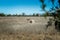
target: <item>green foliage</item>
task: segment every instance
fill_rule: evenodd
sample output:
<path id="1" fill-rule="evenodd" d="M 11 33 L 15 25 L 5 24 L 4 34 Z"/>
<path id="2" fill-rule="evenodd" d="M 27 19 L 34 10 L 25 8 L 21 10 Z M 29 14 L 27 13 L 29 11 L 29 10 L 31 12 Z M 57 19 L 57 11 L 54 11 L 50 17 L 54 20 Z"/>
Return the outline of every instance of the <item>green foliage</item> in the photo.
<path id="1" fill-rule="evenodd" d="M 43 8 L 41 9 L 45 11 L 46 4 L 45 3 L 44 4 L 45 0 L 40 0 L 40 1 L 42 4 L 41 8 Z"/>
<path id="2" fill-rule="evenodd" d="M 40 16 L 41 15 L 37 13 L 36 16 Z"/>
<path id="3" fill-rule="evenodd" d="M 11 14 L 6 15 L 9 16 L 11 16 Z"/>
<path id="4" fill-rule="evenodd" d="M 33 12 L 33 16 L 36 16 L 35 12 L 34 14 Z"/>
<path id="5" fill-rule="evenodd" d="M 58 9 L 57 11 L 56 9 L 57 14 L 56 18 L 57 16 L 60 21 L 60 9 Z"/>
<path id="6" fill-rule="evenodd" d="M 58 0 L 58 3 L 59 5 L 56 5 L 55 7 L 56 2 L 55 4 L 55 0 L 50 0 L 52 4 L 51 9 L 50 13 L 51 12 L 52 13 L 53 10 L 55 12 L 52 14 L 49 14 L 48 12 L 43 15 L 46 16 L 44 17 L 52 15 L 54 17 L 55 23 L 55 27 L 59 29 L 60 31 L 60 4 L 60 0 Z M 45 7 L 47 7 L 45 5 L 47 4 L 44 4 L 45 0 L 40 0 L 40 1 L 42 4 L 42 9 L 45 10 L 45 12 L 46 12 Z M 48 9 L 48 11 L 49 11 L 49 10 Z"/>
<path id="7" fill-rule="evenodd" d="M 44 3 L 44 0 L 40 0 L 41 3 Z"/>
<path id="8" fill-rule="evenodd" d="M 51 1 L 54 6 L 54 1 L 56 0 L 51 0 Z"/>
<path id="9" fill-rule="evenodd" d="M 0 13 L 0 16 L 5 16 L 5 14 L 4 13 Z"/>
<path id="10" fill-rule="evenodd" d="M 59 6 L 60 8 L 60 0 L 58 0 Z"/>
<path id="11" fill-rule="evenodd" d="M 45 9 L 46 5 L 44 4 L 43 3 L 42 8 L 45 12 Z"/>
<path id="12" fill-rule="evenodd" d="M 48 12 L 44 12 L 46 13 L 42 14 L 42 16 L 47 17 L 48 16 L 52 16 L 52 14 Z"/>

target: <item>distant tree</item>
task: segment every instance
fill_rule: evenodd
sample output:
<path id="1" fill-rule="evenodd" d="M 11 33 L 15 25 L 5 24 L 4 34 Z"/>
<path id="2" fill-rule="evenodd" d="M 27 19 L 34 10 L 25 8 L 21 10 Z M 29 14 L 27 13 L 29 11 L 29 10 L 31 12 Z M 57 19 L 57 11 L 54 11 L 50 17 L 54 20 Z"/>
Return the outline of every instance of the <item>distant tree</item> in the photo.
<path id="1" fill-rule="evenodd" d="M 9 16 L 13 16 L 10 14 L 6 15 Z"/>
<path id="2" fill-rule="evenodd" d="M 21 16 L 21 14 L 17 15 L 20 16 Z"/>
<path id="3" fill-rule="evenodd" d="M 19 16 L 17 14 L 17 12 L 15 16 Z"/>
<path id="4" fill-rule="evenodd" d="M 25 16 L 25 13 L 22 13 L 22 16 Z"/>
<path id="5" fill-rule="evenodd" d="M 12 14 L 14 15 L 9 14 L 12 16 L 19 16 L 16 14 Z"/>
<path id="6" fill-rule="evenodd" d="M 36 16 L 35 12 L 34 14 L 33 12 L 33 16 Z"/>
<path id="7" fill-rule="evenodd" d="M 0 13 L 0 16 L 5 16 L 5 14 L 4 13 Z"/>
<path id="8" fill-rule="evenodd" d="M 40 16 L 39 12 L 38 14 L 37 12 L 36 16 Z"/>

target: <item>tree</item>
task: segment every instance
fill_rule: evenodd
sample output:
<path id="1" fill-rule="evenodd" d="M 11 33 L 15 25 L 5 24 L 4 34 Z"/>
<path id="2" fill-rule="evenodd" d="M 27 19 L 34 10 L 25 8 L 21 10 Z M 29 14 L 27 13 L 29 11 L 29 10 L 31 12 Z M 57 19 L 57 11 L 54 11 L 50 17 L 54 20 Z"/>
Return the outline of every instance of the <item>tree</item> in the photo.
<path id="1" fill-rule="evenodd" d="M 60 0 L 58 0 L 59 8 L 60 6 Z"/>
<path id="2" fill-rule="evenodd" d="M 56 15 L 56 11 L 58 14 L 60 14 L 57 9 L 59 9 L 60 10 L 60 0 L 57 0 L 57 2 L 59 5 L 58 5 L 55 3 L 55 0 L 50 0 L 52 4 L 51 8 L 49 9 L 50 12 L 54 11 Z M 45 9 L 46 8 L 46 4 L 48 6 L 47 3 L 45 3 L 45 0 L 40 0 L 41 3 L 42 3 L 42 8 L 45 12 L 48 12 Z M 46 1 L 47 1 L 47 0 Z M 50 9 L 51 9 L 51 10 Z M 53 15 L 54 16 L 54 15 Z M 59 15 L 60 16 L 60 15 Z"/>
<path id="3" fill-rule="evenodd" d="M 58 6 L 55 2 L 55 0 L 50 0 L 52 4 L 52 8 L 49 9 L 49 11 L 53 14 L 51 15 L 55 18 L 53 19 L 57 19 L 55 21 L 55 26 L 56 28 L 56 24 L 60 31 L 60 0 L 57 0 L 58 5 L 59 4 Z M 46 8 L 45 4 L 46 6 L 45 0 L 40 0 L 40 1 L 42 4 L 42 9 L 46 12 L 45 8 Z M 46 0 L 46 1 L 47 1 L 48 0 Z M 50 11 L 50 9 L 51 9 L 51 10 Z M 52 12 L 53 11 L 55 12 Z M 47 12 L 47 14 L 48 14 L 48 13 Z"/>
<path id="4" fill-rule="evenodd" d="M 37 12 L 36 16 L 40 16 L 39 12 L 38 14 Z"/>
<path id="5" fill-rule="evenodd" d="M 11 14 L 6 15 L 9 16 L 11 16 Z"/>
<path id="6" fill-rule="evenodd" d="M 45 5 L 44 0 L 40 0 L 40 1 L 42 4 L 41 8 L 43 8 L 41 9 L 45 11 L 46 3 Z"/>
<path id="7" fill-rule="evenodd" d="M 0 16 L 5 16 L 5 14 L 4 13 L 0 13 Z"/>
<path id="8" fill-rule="evenodd" d="M 25 13 L 22 13 L 22 16 L 25 16 Z"/>
<path id="9" fill-rule="evenodd" d="M 34 14 L 33 12 L 33 16 L 36 16 L 35 12 Z"/>

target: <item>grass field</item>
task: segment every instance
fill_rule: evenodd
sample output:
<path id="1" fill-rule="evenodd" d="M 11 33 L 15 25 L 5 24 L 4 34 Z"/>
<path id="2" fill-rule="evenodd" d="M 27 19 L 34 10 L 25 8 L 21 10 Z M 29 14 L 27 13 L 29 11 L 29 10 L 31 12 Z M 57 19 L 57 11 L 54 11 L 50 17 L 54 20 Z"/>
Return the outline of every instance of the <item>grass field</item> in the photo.
<path id="1" fill-rule="evenodd" d="M 46 26 L 48 19 L 51 17 L 47 17 L 46 19 L 43 17 L 0 17 L 0 40 L 60 40 L 60 33 L 58 32 L 56 32 L 55 28 L 54 30 L 54 25 L 53 25 L 47 29 L 46 30 Z M 31 23 L 26 19 L 32 19 L 36 22 L 35 23 Z"/>

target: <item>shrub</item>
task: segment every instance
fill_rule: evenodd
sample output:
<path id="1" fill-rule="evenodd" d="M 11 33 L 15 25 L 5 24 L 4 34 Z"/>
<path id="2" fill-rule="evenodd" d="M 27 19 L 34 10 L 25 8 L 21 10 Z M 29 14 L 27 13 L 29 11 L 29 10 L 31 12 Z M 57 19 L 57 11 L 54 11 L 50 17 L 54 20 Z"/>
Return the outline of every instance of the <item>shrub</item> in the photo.
<path id="1" fill-rule="evenodd" d="M 0 16 L 5 16 L 5 14 L 4 13 L 0 13 Z"/>

